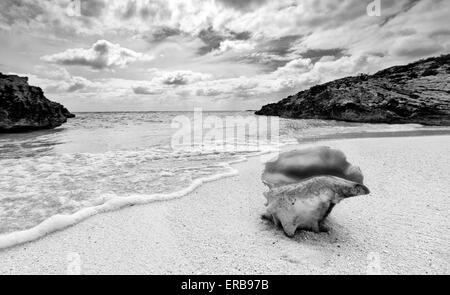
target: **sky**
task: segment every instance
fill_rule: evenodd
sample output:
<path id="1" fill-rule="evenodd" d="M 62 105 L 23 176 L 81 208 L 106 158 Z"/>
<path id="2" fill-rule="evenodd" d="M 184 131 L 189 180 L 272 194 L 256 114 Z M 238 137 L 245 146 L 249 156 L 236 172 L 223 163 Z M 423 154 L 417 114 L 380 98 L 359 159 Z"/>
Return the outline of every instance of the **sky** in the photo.
<path id="1" fill-rule="evenodd" d="M 130 111 L 191 110 L 199 107 L 205 110 L 252 110 L 318 84 L 360 73 L 373 73 L 384 68 L 450 52 L 450 1 L 444 0 L 247 0 L 0 0 L 0 72 L 29 77 L 30 84 L 41 87 L 49 99 L 62 103 L 72 111 Z M 368 4 L 374 9 L 367 13 Z"/>

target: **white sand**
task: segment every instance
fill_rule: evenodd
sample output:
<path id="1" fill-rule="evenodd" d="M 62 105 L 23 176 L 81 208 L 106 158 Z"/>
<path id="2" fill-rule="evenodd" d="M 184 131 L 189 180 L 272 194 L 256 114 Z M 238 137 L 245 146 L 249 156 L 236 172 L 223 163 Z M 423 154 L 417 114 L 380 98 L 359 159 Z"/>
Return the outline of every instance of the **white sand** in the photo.
<path id="1" fill-rule="evenodd" d="M 329 233 L 298 232 L 294 239 L 287 238 L 282 231 L 259 217 L 264 210 L 262 191 L 266 190 L 259 180 L 263 165 L 259 156 L 234 166 L 241 172 L 239 176 L 208 183 L 182 199 L 132 207 L 95 216 L 79 224 L 31 243 L 0 251 L 0 274 L 65 274 L 73 252 L 81 257 L 81 273 L 86 274 L 363 274 L 367 272 L 380 272 L 384 274 L 450 274 L 450 136 L 356 139 L 324 142 L 319 143 L 344 150 L 351 162 L 361 167 L 365 175 L 367 185 L 372 191 L 371 195 L 345 200 L 334 209 L 328 220 Z"/>

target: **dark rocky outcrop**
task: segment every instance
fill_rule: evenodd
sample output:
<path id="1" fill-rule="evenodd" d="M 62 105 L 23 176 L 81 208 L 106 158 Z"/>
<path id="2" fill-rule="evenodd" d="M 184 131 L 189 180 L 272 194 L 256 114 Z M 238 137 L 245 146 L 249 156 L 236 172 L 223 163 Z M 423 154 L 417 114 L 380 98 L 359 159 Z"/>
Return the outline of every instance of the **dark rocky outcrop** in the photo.
<path id="1" fill-rule="evenodd" d="M 72 118 L 76 116 L 71 114 L 65 107 L 58 103 L 49 100 L 45 97 L 41 88 L 28 85 L 28 78 L 11 75 L 5 75 L 0 72 L 0 132 L 22 132 L 43 129 L 51 129 L 59 126 L 67 122 L 67 118 Z"/>
<path id="2" fill-rule="evenodd" d="M 278 116 L 287 118 L 310 119 L 328 119 L 354 122 L 377 123 L 416 123 L 426 125 L 450 125 L 450 54 L 415 62 L 408 65 L 389 68 L 372 75 L 360 75 L 356 77 L 349 77 L 316 86 L 284 99 L 280 102 L 264 106 L 261 110 L 256 112 L 257 115 Z"/>

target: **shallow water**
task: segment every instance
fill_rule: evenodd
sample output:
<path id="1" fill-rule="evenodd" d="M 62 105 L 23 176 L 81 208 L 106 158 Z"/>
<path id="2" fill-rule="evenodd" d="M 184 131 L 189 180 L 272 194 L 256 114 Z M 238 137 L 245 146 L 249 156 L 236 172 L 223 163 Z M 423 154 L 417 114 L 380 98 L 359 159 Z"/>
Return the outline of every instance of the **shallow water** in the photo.
<path id="1" fill-rule="evenodd" d="M 279 145 L 305 140 L 349 135 L 385 132 L 416 131 L 420 132 L 430 130 L 439 131 L 448 130 L 444 128 L 425 128 L 418 125 L 377 125 L 314 120 L 294 120 L 282 119 L 279 124 L 279 137 L 267 139 L 250 132 L 243 137 L 219 135 L 214 141 L 204 141 L 199 144 L 189 144 L 175 147 L 170 143 L 179 129 L 171 127 L 173 120 L 180 116 L 192 120 L 193 113 L 165 112 L 143 112 L 141 113 L 80 113 L 63 126 L 54 130 L 34 132 L 35 133 L 0 135 L 0 236 L 18 231 L 28 230 L 57 214 L 69 215 L 89 207 L 100 205 L 113 198 L 121 198 L 133 196 L 150 196 L 156 194 L 170 194 L 184 189 L 199 180 L 224 173 L 229 173 L 231 168 L 226 164 L 256 153 L 278 149 Z M 209 112 L 203 114 L 204 119 L 209 116 L 224 122 L 227 117 L 257 118 L 249 112 Z M 212 131 L 225 131 L 228 127 L 219 125 L 202 128 L 205 133 Z M 192 133 L 198 127 L 192 125 Z"/>

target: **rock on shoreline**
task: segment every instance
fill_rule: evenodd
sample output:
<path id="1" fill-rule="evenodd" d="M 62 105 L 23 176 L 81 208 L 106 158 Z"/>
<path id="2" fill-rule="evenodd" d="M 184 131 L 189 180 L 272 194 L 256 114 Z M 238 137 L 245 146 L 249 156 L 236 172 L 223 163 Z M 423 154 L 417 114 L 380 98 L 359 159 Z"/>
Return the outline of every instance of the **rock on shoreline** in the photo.
<path id="1" fill-rule="evenodd" d="M 257 115 L 276 116 L 300 119 L 327 119 L 354 122 L 399 124 L 404 123 L 416 123 L 426 125 L 435 125 L 450 126 L 450 54 L 415 62 L 408 65 L 389 68 L 372 75 L 360 75 L 356 77 L 349 77 L 316 86 L 284 99 L 280 102 L 264 106 L 261 110 L 256 112 Z"/>
<path id="2" fill-rule="evenodd" d="M 0 133 L 15 132 L 23 132 L 44 129 L 50 129 L 58 127 L 67 122 L 67 118 L 72 118 L 76 116 L 72 114 L 62 105 L 49 100 L 45 97 L 41 88 L 28 85 L 28 77 L 21 77 L 14 75 L 5 75 L 0 72 Z"/>

